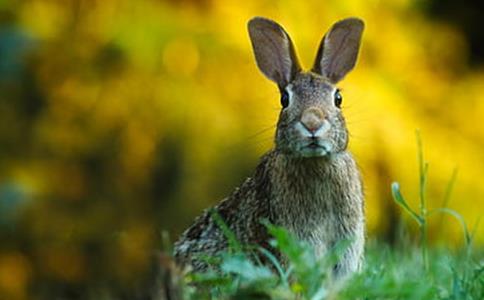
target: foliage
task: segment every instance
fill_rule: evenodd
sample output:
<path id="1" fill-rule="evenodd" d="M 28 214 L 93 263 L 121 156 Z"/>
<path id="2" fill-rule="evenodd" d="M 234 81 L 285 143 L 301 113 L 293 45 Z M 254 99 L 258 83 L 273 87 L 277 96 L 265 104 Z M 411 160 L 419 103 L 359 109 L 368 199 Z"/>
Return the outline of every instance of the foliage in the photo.
<path id="1" fill-rule="evenodd" d="M 419 186 L 420 208 L 420 212 L 418 213 L 413 210 L 401 194 L 399 185 L 396 181 L 392 185 L 392 192 L 394 200 L 417 222 L 420 230 L 420 234 L 422 254 L 422 258 L 425 269 L 428 269 L 428 255 L 427 251 L 428 243 L 428 217 L 436 213 L 446 214 L 455 218 L 459 223 L 462 228 L 464 235 L 465 247 L 470 251 L 472 239 L 466 224 L 462 216 L 454 210 L 450 209 L 445 206 L 429 211 L 427 207 L 426 188 L 428 169 L 428 163 L 424 161 L 422 141 L 419 130 L 417 133 L 418 154 L 419 170 Z M 447 192 L 442 203 L 446 205 L 450 196 L 450 192 L 455 181 L 456 177 L 454 173 L 447 187 Z"/>
<path id="2" fill-rule="evenodd" d="M 190 274 L 186 279 L 197 288 L 188 291 L 185 296 L 190 299 L 357 299 L 462 299 L 471 300 L 481 299 L 484 292 L 484 264 L 482 253 L 453 252 L 444 248 L 429 248 L 429 268 L 425 267 L 419 251 L 413 247 L 404 247 L 409 241 L 402 240 L 399 249 L 394 249 L 380 242 L 371 241 L 366 250 L 366 262 L 363 270 L 342 284 L 335 284 L 331 279 L 331 262 L 335 263 L 333 255 L 317 260 L 310 246 L 294 238 L 282 228 L 270 226 L 270 230 L 274 236 L 274 246 L 287 256 L 287 266 L 277 266 L 283 271 L 278 273 L 269 267 L 258 264 L 245 252 L 236 252 L 224 253 L 215 268 L 203 273 Z"/>

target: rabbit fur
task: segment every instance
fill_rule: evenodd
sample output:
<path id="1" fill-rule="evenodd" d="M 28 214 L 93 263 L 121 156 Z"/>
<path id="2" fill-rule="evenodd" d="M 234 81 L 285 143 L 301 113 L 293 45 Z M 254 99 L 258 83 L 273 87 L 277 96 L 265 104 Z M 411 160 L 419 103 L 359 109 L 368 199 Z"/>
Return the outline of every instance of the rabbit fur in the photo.
<path id="1" fill-rule="evenodd" d="M 359 18 L 348 18 L 335 23 L 322 40 L 312 69 L 306 72 L 301 69 L 290 37 L 280 25 L 266 18 L 256 17 L 249 21 L 248 28 L 257 64 L 264 75 L 277 84 L 281 93 L 282 106 L 276 131 L 274 148 L 262 157 L 253 175 L 231 194 L 211 210 L 207 210 L 186 230 L 175 244 L 175 259 L 180 265 L 189 266 L 196 271 L 204 270 L 207 266 L 205 262 L 197 257 L 201 255 L 216 255 L 228 248 L 228 242 L 220 226 L 214 219 L 211 211 L 216 212 L 242 244 L 258 245 L 268 249 L 284 260 L 269 244 L 270 237 L 260 219 L 285 228 L 299 239 L 311 244 L 318 255 L 323 255 L 342 239 L 352 241 L 333 270 L 336 277 L 349 275 L 362 267 L 365 236 L 364 198 L 361 180 L 357 166 L 348 149 L 348 132 L 340 107 L 341 97 L 335 85 L 355 66 L 364 24 Z"/>

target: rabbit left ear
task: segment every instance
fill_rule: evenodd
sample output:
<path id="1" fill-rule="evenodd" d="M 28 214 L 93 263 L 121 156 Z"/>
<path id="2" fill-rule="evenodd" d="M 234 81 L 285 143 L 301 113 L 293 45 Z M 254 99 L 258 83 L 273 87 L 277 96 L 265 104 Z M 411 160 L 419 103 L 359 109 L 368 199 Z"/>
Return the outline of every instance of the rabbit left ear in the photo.
<path id="1" fill-rule="evenodd" d="M 249 34 L 257 64 L 262 73 L 271 80 L 277 83 L 280 88 L 283 88 L 292 81 L 301 68 L 295 53 L 294 46 L 288 34 L 280 25 L 273 21 L 262 17 L 255 17 L 249 21 L 248 26 Z"/>
<path id="2" fill-rule="evenodd" d="M 312 71 L 326 77 L 334 84 L 342 80 L 347 73 L 352 70 L 356 63 L 362 34 L 364 28 L 364 24 L 362 20 L 357 18 L 347 18 L 335 23 L 322 40 L 318 50 L 317 55 Z"/>

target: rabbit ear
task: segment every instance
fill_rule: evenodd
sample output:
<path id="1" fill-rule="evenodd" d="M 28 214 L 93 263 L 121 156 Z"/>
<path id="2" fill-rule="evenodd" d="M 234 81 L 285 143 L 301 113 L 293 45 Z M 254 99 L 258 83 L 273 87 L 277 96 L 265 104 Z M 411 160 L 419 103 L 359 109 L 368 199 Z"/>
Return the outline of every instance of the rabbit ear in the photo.
<path id="1" fill-rule="evenodd" d="M 283 88 L 294 79 L 295 76 L 301 69 L 296 56 L 293 44 L 289 36 L 281 26 L 271 20 L 260 17 L 255 17 L 248 22 L 248 29 L 250 38 L 258 67 L 266 77 L 277 83 L 280 88 Z"/>
<path id="2" fill-rule="evenodd" d="M 329 31 L 323 38 L 319 47 L 316 59 L 312 71 L 328 78 L 333 83 L 339 82 L 348 72 L 352 70 L 356 62 L 362 34 L 364 28 L 364 24 L 362 20 L 357 18 L 348 18 L 335 23 Z"/>

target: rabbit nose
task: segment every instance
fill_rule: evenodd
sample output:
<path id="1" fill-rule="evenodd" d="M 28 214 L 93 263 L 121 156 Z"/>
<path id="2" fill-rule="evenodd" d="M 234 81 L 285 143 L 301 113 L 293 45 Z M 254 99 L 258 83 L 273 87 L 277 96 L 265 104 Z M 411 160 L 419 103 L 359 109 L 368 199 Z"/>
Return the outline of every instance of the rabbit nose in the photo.
<path id="1" fill-rule="evenodd" d="M 305 128 L 306 129 L 311 133 L 314 134 L 319 129 L 323 126 L 324 122 L 325 115 L 321 109 L 315 107 L 311 107 L 311 108 L 306 109 L 303 113 L 300 121 Z"/>

